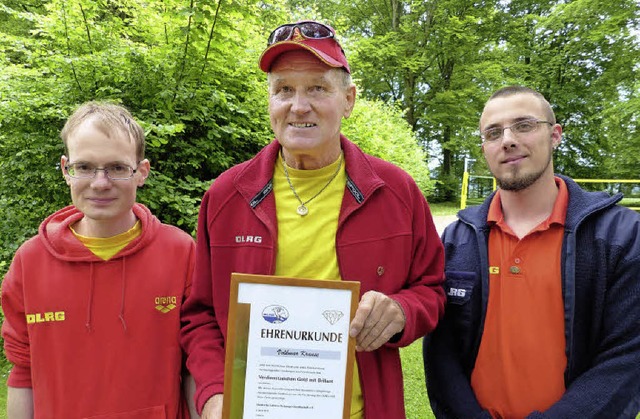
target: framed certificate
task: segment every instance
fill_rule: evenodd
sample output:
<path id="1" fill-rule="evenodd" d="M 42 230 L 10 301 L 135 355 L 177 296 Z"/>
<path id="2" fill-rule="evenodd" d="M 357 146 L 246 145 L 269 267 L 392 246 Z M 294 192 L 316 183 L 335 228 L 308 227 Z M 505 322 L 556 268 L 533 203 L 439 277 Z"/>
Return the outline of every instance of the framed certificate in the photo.
<path id="1" fill-rule="evenodd" d="M 307 419 L 348 418 L 350 413 L 353 368 L 355 357 L 355 340 L 349 337 L 349 325 L 355 314 L 359 298 L 359 282 L 302 279 L 232 273 L 226 348 L 223 414 L 224 419 L 250 418 Z"/>

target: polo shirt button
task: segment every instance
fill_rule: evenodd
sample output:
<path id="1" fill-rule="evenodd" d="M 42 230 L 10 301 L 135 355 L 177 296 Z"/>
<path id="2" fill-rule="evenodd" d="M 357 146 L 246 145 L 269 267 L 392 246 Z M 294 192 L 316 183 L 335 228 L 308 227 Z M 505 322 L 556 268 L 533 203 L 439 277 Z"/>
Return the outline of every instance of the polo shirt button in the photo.
<path id="1" fill-rule="evenodd" d="M 511 266 L 510 268 L 510 272 L 513 274 L 519 274 L 520 272 L 520 268 L 517 266 Z"/>
<path id="2" fill-rule="evenodd" d="M 513 261 L 517 264 L 519 264 L 521 262 L 520 258 L 517 258 Z"/>
<path id="3" fill-rule="evenodd" d="M 378 266 L 377 270 L 377 274 L 378 276 L 382 276 L 384 274 L 384 270 L 385 271 L 383 266 Z"/>

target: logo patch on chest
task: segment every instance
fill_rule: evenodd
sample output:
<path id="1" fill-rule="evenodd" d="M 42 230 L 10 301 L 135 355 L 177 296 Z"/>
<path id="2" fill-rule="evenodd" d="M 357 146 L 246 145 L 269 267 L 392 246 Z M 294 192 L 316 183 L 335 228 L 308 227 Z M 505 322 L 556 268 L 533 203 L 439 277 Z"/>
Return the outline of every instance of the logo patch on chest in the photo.
<path id="1" fill-rule="evenodd" d="M 34 313 L 26 313 L 26 320 L 27 324 L 32 324 L 50 322 L 57 322 L 65 320 L 65 311 L 54 311 L 56 312 L 50 311 L 52 312 Z"/>
<path id="2" fill-rule="evenodd" d="M 244 236 L 242 235 L 238 235 L 240 236 L 235 236 L 235 242 L 238 243 L 255 243 L 259 244 L 262 243 L 262 237 L 260 236 L 248 235 Z"/>
<path id="3" fill-rule="evenodd" d="M 155 297 L 155 309 L 163 313 L 167 313 L 177 307 L 177 297 L 173 296 L 166 296 L 162 297 Z"/>

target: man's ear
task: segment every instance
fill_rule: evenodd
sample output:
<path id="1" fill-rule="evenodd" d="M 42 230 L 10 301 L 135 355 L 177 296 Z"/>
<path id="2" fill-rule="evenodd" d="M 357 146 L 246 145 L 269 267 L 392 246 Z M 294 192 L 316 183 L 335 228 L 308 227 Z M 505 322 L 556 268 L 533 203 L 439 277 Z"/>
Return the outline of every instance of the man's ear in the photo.
<path id="1" fill-rule="evenodd" d="M 62 155 L 60 161 L 60 168 L 64 178 L 67 185 L 70 185 L 71 180 L 65 168 L 69 160 L 65 155 Z"/>
<path id="2" fill-rule="evenodd" d="M 137 186 L 140 187 L 144 185 L 146 179 L 149 175 L 150 171 L 150 163 L 147 158 L 143 160 L 138 163 L 138 168 L 136 174 L 138 175 L 137 178 Z"/>
<path id="3" fill-rule="evenodd" d="M 344 118 L 349 118 L 352 112 L 355 105 L 356 93 L 356 88 L 354 84 L 353 84 L 347 88 L 346 97 L 347 105 L 345 108 L 344 115 L 343 113 Z"/>
<path id="4" fill-rule="evenodd" d="M 562 140 L 562 126 L 558 124 L 553 125 L 553 130 L 551 135 L 553 148 L 556 149 L 560 144 Z"/>

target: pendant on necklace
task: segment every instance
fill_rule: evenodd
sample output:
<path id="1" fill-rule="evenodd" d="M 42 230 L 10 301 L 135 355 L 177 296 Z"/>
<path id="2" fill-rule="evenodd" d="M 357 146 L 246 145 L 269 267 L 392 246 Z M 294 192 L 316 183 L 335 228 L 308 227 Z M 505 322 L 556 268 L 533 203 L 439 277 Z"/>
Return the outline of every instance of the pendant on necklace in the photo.
<path id="1" fill-rule="evenodd" d="M 308 214 L 308 208 L 303 204 L 301 204 L 301 205 L 297 207 L 297 212 L 300 216 L 304 216 Z"/>

